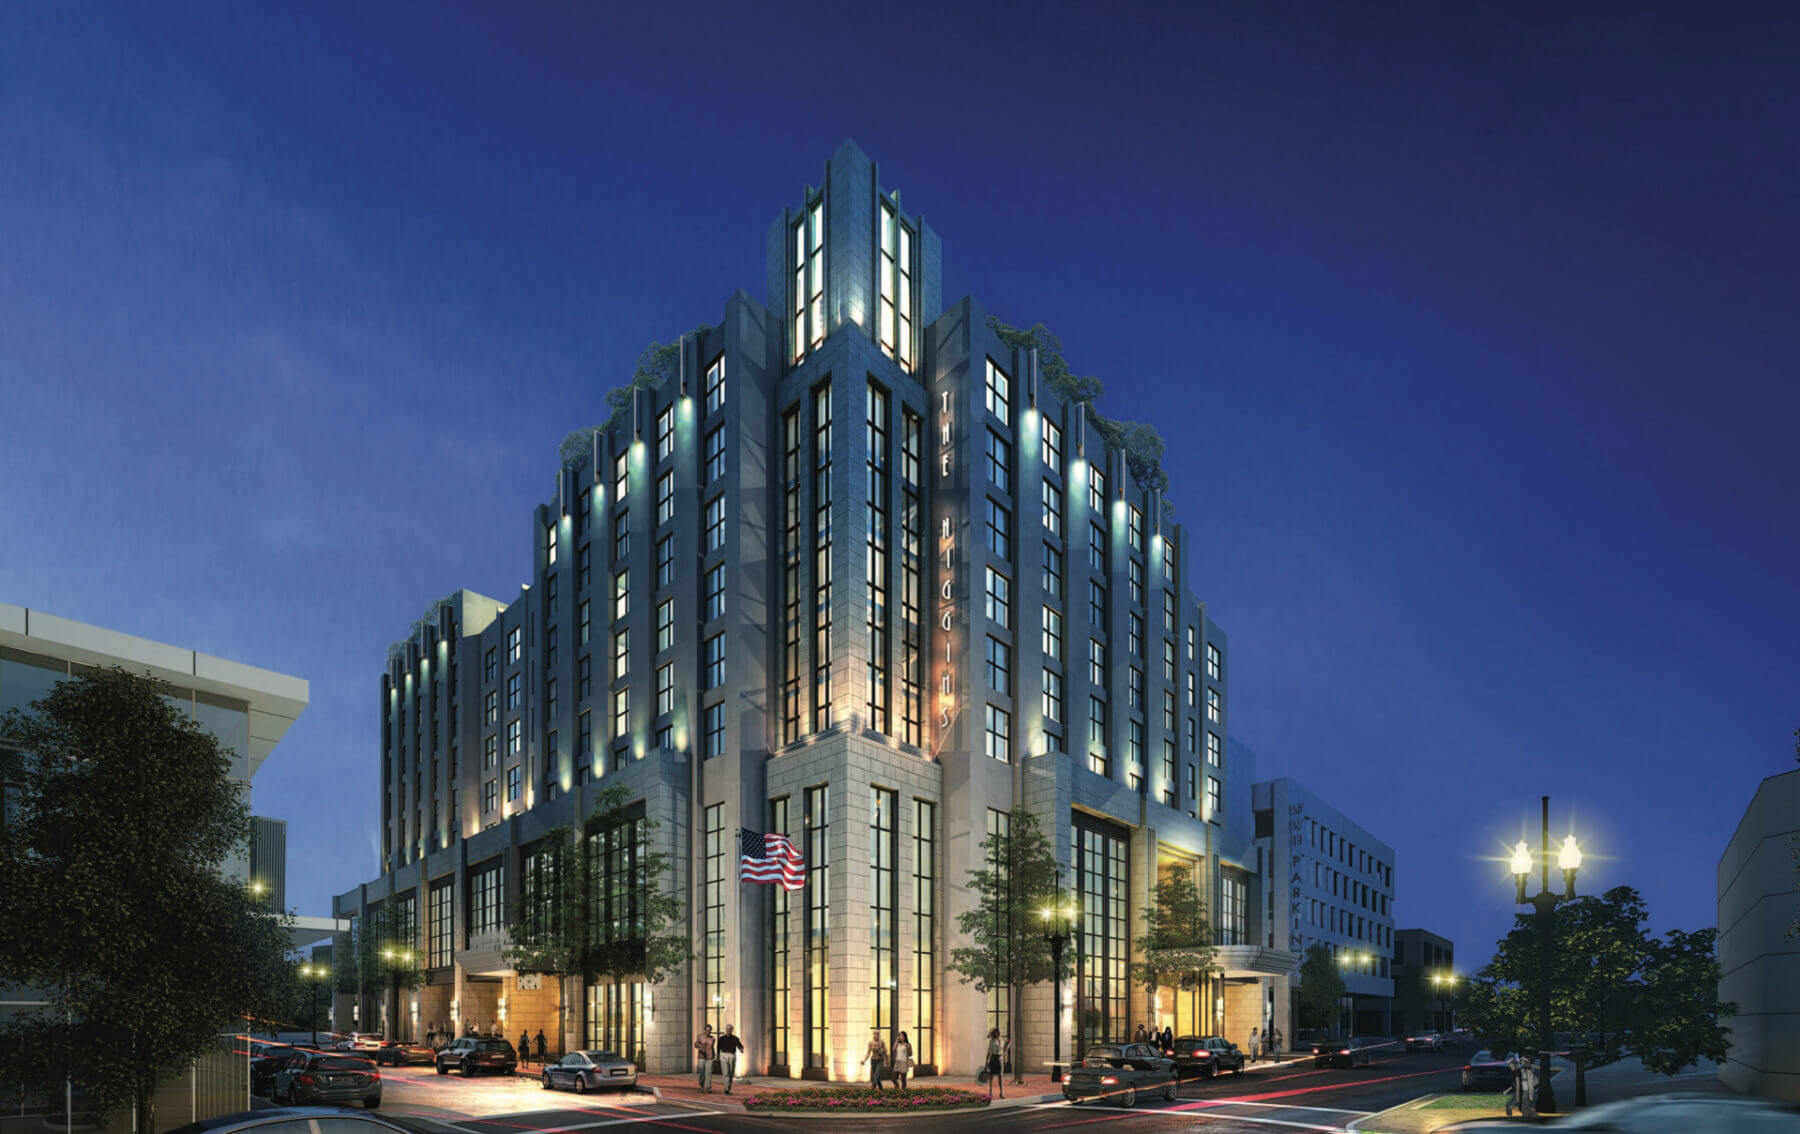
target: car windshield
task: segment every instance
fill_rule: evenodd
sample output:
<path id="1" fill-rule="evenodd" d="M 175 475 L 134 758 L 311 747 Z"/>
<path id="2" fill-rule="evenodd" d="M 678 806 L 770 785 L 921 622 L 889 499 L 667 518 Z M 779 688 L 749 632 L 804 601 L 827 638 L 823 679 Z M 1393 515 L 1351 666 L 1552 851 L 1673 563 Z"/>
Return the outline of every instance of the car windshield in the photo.
<path id="1" fill-rule="evenodd" d="M 365 1060 L 341 1057 L 322 1057 L 314 1060 L 311 1065 L 312 1069 L 326 1071 L 352 1071 L 367 1070 L 372 1066 Z"/>
<path id="2" fill-rule="evenodd" d="M 1113 1059 L 1122 1057 L 1122 1049 L 1118 1047 L 1096 1047 L 1089 1049 L 1084 1058 L 1089 1059 Z"/>
<path id="3" fill-rule="evenodd" d="M 615 1052 L 609 1051 L 589 1051 L 582 1053 L 591 1061 L 597 1063 L 618 1062 L 619 1058 Z"/>
<path id="4" fill-rule="evenodd" d="M 487 1041 L 482 1041 L 478 1046 L 478 1050 L 484 1051 L 501 1052 L 511 1053 L 512 1049 L 509 1041 L 500 1041 L 491 1040 Z"/>
<path id="5" fill-rule="evenodd" d="M 258 1058 L 267 1058 L 271 1059 L 282 1058 L 297 1053 L 298 1049 L 284 1046 L 278 1047 L 273 1046 L 264 1049 L 259 1053 Z"/>

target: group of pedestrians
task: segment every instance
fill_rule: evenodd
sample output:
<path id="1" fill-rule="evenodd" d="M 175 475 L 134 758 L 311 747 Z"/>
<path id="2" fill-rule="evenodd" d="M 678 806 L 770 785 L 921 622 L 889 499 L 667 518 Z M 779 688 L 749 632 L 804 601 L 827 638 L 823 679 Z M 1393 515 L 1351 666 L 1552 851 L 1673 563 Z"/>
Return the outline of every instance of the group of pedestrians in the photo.
<path id="1" fill-rule="evenodd" d="M 871 1088 L 878 1091 L 882 1089 L 883 1082 L 891 1080 L 899 1091 L 905 1091 L 914 1063 L 912 1046 L 906 1032 L 899 1032 L 892 1050 L 888 1048 L 879 1030 L 874 1030 L 864 1058 L 870 1070 Z"/>
<path id="2" fill-rule="evenodd" d="M 713 1074 L 721 1074 L 724 1079 L 724 1093 L 730 1094 L 745 1047 L 734 1031 L 734 1025 L 726 1023 L 724 1034 L 716 1037 L 709 1023 L 696 1038 L 693 1047 L 697 1054 L 698 1081 L 703 1093 L 709 1093 Z"/>
<path id="3" fill-rule="evenodd" d="M 531 1062 L 531 1038 L 526 1032 L 521 1031 L 517 1047 L 518 1058 L 521 1065 Z M 541 1065 L 545 1064 L 547 1056 L 547 1047 L 545 1035 L 541 1029 L 537 1033 L 535 1038 L 536 1054 L 536 1061 Z"/>
<path id="4" fill-rule="evenodd" d="M 1283 1048 L 1283 1035 L 1279 1028 L 1272 1026 L 1265 1035 L 1260 1029 L 1252 1028 L 1249 1039 L 1250 1053 L 1252 1062 L 1259 1062 L 1265 1059 L 1278 1059 Z"/>

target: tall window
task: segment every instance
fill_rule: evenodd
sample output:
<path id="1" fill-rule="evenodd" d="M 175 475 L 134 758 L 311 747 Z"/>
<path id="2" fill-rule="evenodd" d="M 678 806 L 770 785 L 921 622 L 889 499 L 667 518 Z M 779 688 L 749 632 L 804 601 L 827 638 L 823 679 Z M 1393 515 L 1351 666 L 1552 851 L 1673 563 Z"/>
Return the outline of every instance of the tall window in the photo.
<path id="1" fill-rule="evenodd" d="M 771 892 L 770 945 L 771 970 L 769 984 L 770 1064 L 783 1069 L 789 1065 L 790 1034 L 790 892 L 782 885 L 766 887 Z M 788 798 L 770 801 L 769 831 L 788 835 Z"/>
<path id="2" fill-rule="evenodd" d="M 623 680 L 629 677 L 630 661 L 630 629 L 626 627 L 619 630 L 614 637 L 614 676 L 615 680 Z"/>
<path id="3" fill-rule="evenodd" d="M 1218 821 L 1222 815 L 1223 810 L 1222 795 L 1222 784 L 1219 778 L 1212 776 L 1207 776 L 1207 808 L 1206 819 Z"/>
<path id="4" fill-rule="evenodd" d="M 792 261 L 793 279 L 793 360 L 795 365 L 804 360 L 809 350 L 821 344 L 826 333 L 824 301 L 825 277 L 825 214 L 823 194 L 811 203 L 791 231 L 794 253 Z"/>
<path id="5" fill-rule="evenodd" d="M 642 815 L 635 815 L 615 825 L 590 825 L 584 847 L 587 855 L 589 886 L 589 938 L 604 946 L 640 941 L 643 930 L 640 912 L 643 893 L 641 863 L 647 847 Z M 587 1004 L 588 1046 L 616 1051 L 643 1065 L 643 985 L 640 981 L 590 985 Z"/>
<path id="6" fill-rule="evenodd" d="M 1062 495 L 1060 490 L 1050 479 L 1044 478 L 1041 483 L 1042 523 L 1051 536 L 1059 539 L 1063 537 L 1063 524 L 1061 506 Z"/>
<path id="7" fill-rule="evenodd" d="M 1071 831 L 1077 899 L 1082 915 L 1075 938 L 1076 1051 L 1126 1035 L 1129 1022 L 1126 1015 L 1128 997 L 1127 967 L 1129 878 L 1126 841 L 1123 835 L 1078 815 Z"/>
<path id="8" fill-rule="evenodd" d="M 987 705 L 985 727 L 985 752 L 988 757 L 1003 762 L 1010 762 L 1010 714 L 994 705 Z"/>
<path id="9" fill-rule="evenodd" d="M 989 358 L 985 368 L 985 406 L 988 412 L 992 414 L 1003 424 L 1010 424 L 1010 378 Z"/>
<path id="10" fill-rule="evenodd" d="M 553 520 L 545 527 L 546 559 L 547 566 L 553 566 L 557 563 L 559 548 L 559 521 Z"/>
<path id="11" fill-rule="evenodd" d="M 656 490 L 656 521 L 658 525 L 670 523 L 674 515 L 674 472 L 668 472 L 658 479 Z"/>
<path id="12" fill-rule="evenodd" d="M 712 413 L 722 408 L 725 396 L 725 359 L 722 355 L 708 367 L 705 377 L 705 412 Z"/>
<path id="13" fill-rule="evenodd" d="M 615 576 L 614 607 L 614 613 L 613 617 L 615 621 L 625 618 L 629 612 L 629 605 L 630 583 L 628 570 L 622 570 Z"/>
<path id="14" fill-rule="evenodd" d="M 1216 645 L 1208 643 L 1206 649 L 1207 678 L 1217 681 L 1222 679 L 1222 654 Z"/>
<path id="15" fill-rule="evenodd" d="M 1047 598 L 1060 599 L 1063 595 L 1063 564 L 1062 553 L 1058 548 L 1046 543 L 1043 550 L 1042 586 Z"/>
<path id="16" fill-rule="evenodd" d="M 898 839 L 897 832 L 897 793 L 889 789 L 871 788 L 872 825 L 870 854 L 872 979 L 871 990 L 871 1027 L 891 1043 L 899 1017 L 896 956 L 897 944 L 896 928 Z"/>
<path id="17" fill-rule="evenodd" d="M 1206 738 L 1207 762 L 1214 767 L 1222 765 L 1222 741 L 1219 734 L 1208 730 Z"/>
<path id="18" fill-rule="evenodd" d="M 997 628 L 1011 629 L 1010 580 L 989 565 L 985 570 L 985 585 L 984 612 L 987 619 Z"/>
<path id="19" fill-rule="evenodd" d="M 703 620 L 710 621 L 723 617 L 725 610 L 725 570 L 722 563 L 709 569 L 704 576 L 703 608 L 702 612 Z"/>
<path id="20" fill-rule="evenodd" d="M 922 419 L 910 411 L 904 411 L 902 422 L 902 479 L 904 485 L 901 504 L 901 661 L 902 723 L 900 739 L 915 746 L 922 745 L 922 670 L 921 605 L 922 601 L 921 526 L 919 484 L 922 442 Z"/>
<path id="21" fill-rule="evenodd" d="M 716 702 L 706 706 L 703 711 L 703 742 L 702 753 L 703 759 L 710 759 L 723 754 L 725 741 L 725 715 L 723 702 Z"/>
<path id="22" fill-rule="evenodd" d="M 656 612 L 656 650 L 660 652 L 672 648 L 674 635 L 674 600 L 670 599 L 658 604 Z"/>
<path id="23" fill-rule="evenodd" d="M 703 649 L 703 657 L 702 686 L 703 690 L 710 691 L 721 687 L 724 682 L 725 651 L 723 634 L 718 634 L 706 639 Z"/>
<path id="24" fill-rule="evenodd" d="M 913 356 L 912 341 L 913 316 L 911 259 L 913 234 L 892 204 L 882 201 L 881 212 L 880 261 L 877 269 L 879 277 L 879 338 L 883 350 L 904 368 L 910 370 Z"/>
<path id="25" fill-rule="evenodd" d="M 614 502 L 616 506 L 627 506 L 630 486 L 629 465 L 629 450 L 623 447 L 613 458 Z"/>
<path id="26" fill-rule="evenodd" d="M 782 481 L 784 488 L 783 508 L 784 620 L 781 721 L 782 744 L 792 743 L 801 736 L 802 634 L 802 532 L 800 486 L 800 413 L 795 409 L 784 413 Z"/>
<path id="27" fill-rule="evenodd" d="M 987 683 L 990 690 L 1004 696 L 1011 696 L 1011 670 L 1010 647 L 1007 643 L 990 636 L 986 640 L 986 653 L 985 658 Z"/>
<path id="28" fill-rule="evenodd" d="M 988 430 L 986 449 L 989 479 L 997 491 L 1004 493 L 1010 493 L 1010 444 L 993 430 Z"/>
<path id="29" fill-rule="evenodd" d="M 1050 606 L 1043 606 L 1042 611 L 1042 638 L 1041 647 L 1046 659 L 1060 662 L 1062 658 L 1062 644 L 1063 630 L 1061 613 Z"/>
<path id="30" fill-rule="evenodd" d="M 831 436 L 832 420 L 831 386 L 827 382 L 814 390 L 814 457 L 813 496 L 815 513 L 814 534 L 814 604 L 813 701 L 815 731 L 830 728 L 832 721 L 831 680 L 832 647 L 830 639 L 833 571 L 832 556 Z"/>
<path id="31" fill-rule="evenodd" d="M 508 664 L 516 664 L 522 656 L 522 627 L 514 627 L 507 633 L 506 642 L 506 659 Z"/>
<path id="32" fill-rule="evenodd" d="M 1003 560 L 1010 560 L 1011 522 L 1011 512 L 991 498 L 986 498 L 986 522 L 989 548 L 995 555 Z"/>
<path id="33" fill-rule="evenodd" d="M 805 1065 L 809 1070 L 827 1068 L 830 1049 L 829 1008 L 829 905 L 828 786 L 806 788 L 804 799 L 804 828 L 806 875 L 805 893 L 806 915 L 805 957 L 806 1035 Z"/>
<path id="34" fill-rule="evenodd" d="M 867 391 L 866 444 L 866 588 L 867 674 L 868 698 L 866 710 L 869 725 L 883 734 L 890 733 L 888 687 L 889 622 L 888 589 L 888 482 L 889 470 L 888 393 L 871 382 Z"/>
<path id="35" fill-rule="evenodd" d="M 428 894 L 428 908 L 429 928 L 427 965 L 432 968 L 446 968 L 451 965 L 453 951 L 454 875 L 431 884 Z"/>
<path id="36" fill-rule="evenodd" d="M 1098 696 L 1090 696 L 1088 739 L 1089 763 L 1090 770 L 1103 776 L 1111 777 L 1111 766 L 1107 746 L 1107 718 L 1106 703 Z"/>
<path id="37" fill-rule="evenodd" d="M 502 862 L 496 858 L 471 870 L 468 875 L 470 898 L 468 903 L 469 917 L 469 932 L 472 937 L 498 931 L 502 926 L 503 889 Z"/>
<path id="38" fill-rule="evenodd" d="M 983 896 L 983 907 L 993 914 L 995 934 L 1003 935 L 1011 916 L 1009 864 L 1010 816 L 1007 812 L 990 808 L 987 813 L 988 868 L 994 883 L 989 893 Z M 1001 965 L 998 984 L 987 991 L 987 1030 L 998 1028 L 1002 1037 L 1012 1035 L 1009 1018 L 1009 996 L 1010 974 L 1007 966 Z"/>
<path id="39" fill-rule="evenodd" d="M 722 479 L 724 471 L 724 427 L 720 425 L 707 434 L 703 443 L 703 464 L 702 483 L 710 485 Z"/>
<path id="40" fill-rule="evenodd" d="M 656 458 L 659 462 L 673 456 L 675 435 L 674 422 L 674 407 L 671 405 L 663 409 L 658 415 L 656 421 Z"/>
<path id="41" fill-rule="evenodd" d="M 914 800 L 913 955 L 912 980 L 913 989 L 912 1036 L 915 1062 L 924 1065 L 934 1065 L 935 881 L 935 832 L 936 804 L 922 800 Z"/>
<path id="42" fill-rule="evenodd" d="M 661 716 L 673 713 L 675 698 L 674 663 L 668 663 L 658 668 L 656 679 L 657 700 L 656 707 L 657 715 Z"/>
<path id="43" fill-rule="evenodd" d="M 1047 721 L 1063 721 L 1063 680 L 1061 674 L 1047 667 L 1042 670 L 1042 711 Z"/>
<path id="44" fill-rule="evenodd" d="M 674 577 L 674 536 L 667 536 L 656 543 L 656 587 L 664 587 L 672 584 Z"/>
<path id="45" fill-rule="evenodd" d="M 724 916 L 724 869 L 725 851 L 721 803 L 705 807 L 703 820 L 702 939 L 702 973 L 703 991 L 702 1020 L 713 1027 L 715 1034 L 722 1034 L 725 935 Z"/>
<path id="46" fill-rule="evenodd" d="M 1222 718 L 1222 698 L 1217 689 L 1209 687 L 1206 691 L 1206 718 L 1211 723 L 1219 723 Z"/>
<path id="47" fill-rule="evenodd" d="M 1090 463 L 1088 467 L 1089 493 L 1089 506 L 1095 520 L 1104 523 L 1106 518 L 1105 501 L 1105 474 L 1099 467 Z"/>
<path id="48" fill-rule="evenodd" d="M 725 544 L 726 524 L 724 495 L 719 495 L 706 504 L 704 516 L 704 548 L 707 553 L 722 550 Z"/>
<path id="49" fill-rule="evenodd" d="M 1061 446 L 1062 431 L 1059 426 L 1046 417 L 1041 420 L 1041 461 L 1047 469 L 1060 472 Z"/>

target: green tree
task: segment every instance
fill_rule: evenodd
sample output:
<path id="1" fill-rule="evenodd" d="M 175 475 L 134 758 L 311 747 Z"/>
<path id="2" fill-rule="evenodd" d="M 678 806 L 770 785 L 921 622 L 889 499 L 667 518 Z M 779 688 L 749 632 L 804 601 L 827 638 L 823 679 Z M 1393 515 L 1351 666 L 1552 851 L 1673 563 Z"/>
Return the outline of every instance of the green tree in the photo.
<path id="1" fill-rule="evenodd" d="M 567 1000 L 562 981 L 575 976 L 590 981 L 606 977 L 617 983 L 639 979 L 655 985 L 692 959 L 691 941 L 680 926 L 686 909 L 680 896 L 665 880 L 671 872 L 672 855 L 653 848 L 652 833 L 659 828 L 622 785 L 611 785 L 597 794 L 580 840 L 567 825 L 550 831 L 527 861 L 524 883 L 514 903 L 504 958 L 516 971 L 541 973 L 558 977 L 560 1010 Z M 641 1063 L 642 1051 L 632 1055 Z"/>
<path id="2" fill-rule="evenodd" d="M 423 960 L 418 951 L 416 921 L 406 908 L 390 900 L 368 910 L 357 926 L 355 953 L 355 990 L 365 1004 L 372 999 L 386 1005 L 391 994 L 395 1001 L 389 1027 L 395 1039 L 402 1030 L 404 1013 L 401 1009 L 401 993 L 419 986 L 423 980 Z M 374 1022 L 365 1016 L 362 1026 L 367 1028 Z"/>
<path id="3" fill-rule="evenodd" d="M 968 872 L 969 888 L 980 896 L 979 905 L 958 915 L 958 929 L 972 944 L 953 948 L 948 968 L 984 994 L 997 989 L 1006 990 L 1014 1043 L 1014 1082 L 1022 1082 L 1024 1060 L 1020 1020 L 1025 986 L 1053 978 L 1052 956 L 1036 912 L 1058 901 L 1058 868 L 1053 847 L 1032 810 L 1021 806 L 1011 810 L 1005 833 L 991 833 L 979 844 L 985 852 L 983 866 Z"/>
<path id="4" fill-rule="evenodd" d="M 1159 988 L 1172 987 L 1188 990 L 1200 987 L 1206 973 L 1212 970 L 1216 956 L 1211 925 L 1206 916 L 1202 897 L 1192 874 L 1184 869 L 1169 872 L 1158 882 L 1155 902 L 1143 909 L 1144 932 L 1133 942 L 1136 959 L 1130 966 L 1132 978 L 1154 996 Z"/>
<path id="5" fill-rule="evenodd" d="M 1330 950 L 1324 945 L 1316 943 L 1307 947 L 1299 970 L 1300 980 L 1298 1011 L 1300 1026 L 1312 1028 L 1331 1028 L 1335 1026 L 1339 1005 L 1345 993 L 1345 984 Z"/>
<path id="6" fill-rule="evenodd" d="M 1625 1049 L 1641 1059 L 1646 1069 L 1673 1076 L 1704 1058 L 1717 1062 L 1724 1060 L 1729 1047 L 1728 1029 L 1719 1022 L 1737 1013 L 1736 1003 L 1717 1000 L 1720 971 L 1716 951 L 1716 929 L 1711 927 L 1692 932 L 1671 929 L 1663 940 L 1649 939 L 1648 956 L 1643 967 L 1643 987 Z"/>
<path id="7" fill-rule="evenodd" d="M 60 683 L 27 714 L 11 711 L 0 723 L 0 732 L 22 750 L 14 812 L 0 833 L 0 966 L 0 982 L 41 988 L 49 1005 L 0 1022 L 0 1077 L 34 1094 L 59 1095 L 72 1070 L 100 1109 L 134 1108 L 139 1130 L 155 1130 L 154 1089 L 159 1077 L 184 1070 L 248 1017 L 270 1018 L 284 1011 L 279 996 L 287 969 L 287 921 L 224 871 L 248 847 L 250 816 L 219 743 L 164 698 L 171 690 L 159 682 L 115 668 L 92 671 Z"/>
<path id="8" fill-rule="evenodd" d="M 620 422 L 629 411 L 636 391 L 642 389 L 658 389 L 679 371 L 682 338 L 691 337 L 700 340 L 714 329 L 713 325 L 702 323 L 673 343 L 652 342 L 641 351 L 630 380 L 626 385 L 610 390 L 605 397 L 609 413 L 606 419 L 598 425 L 568 433 L 559 446 L 559 457 L 564 468 L 575 468 L 590 456 L 594 434 L 607 432 Z"/>

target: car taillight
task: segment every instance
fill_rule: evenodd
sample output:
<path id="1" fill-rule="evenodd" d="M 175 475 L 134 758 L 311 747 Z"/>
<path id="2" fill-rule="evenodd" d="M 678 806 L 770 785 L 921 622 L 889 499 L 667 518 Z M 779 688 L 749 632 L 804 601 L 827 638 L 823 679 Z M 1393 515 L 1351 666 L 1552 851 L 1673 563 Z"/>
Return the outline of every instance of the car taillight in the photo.
<path id="1" fill-rule="evenodd" d="M 1351 1054 L 1351 1049 L 1344 1049 L 1338 1054 L 1347 1055 Z"/>
<path id="2" fill-rule="evenodd" d="M 309 1087 L 317 1085 L 315 1080 L 311 1074 L 303 1073 L 297 1077 L 296 1084 Z"/>
<path id="3" fill-rule="evenodd" d="M 1119 1083 L 1119 1079 L 1115 1076 L 1105 1076 L 1100 1081 L 1102 1085 L 1116 1085 Z"/>
<path id="4" fill-rule="evenodd" d="M 1210 1058 L 1212 1053 L 1206 1050 L 1196 1050 L 1191 1054 L 1196 1058 Z"/>

